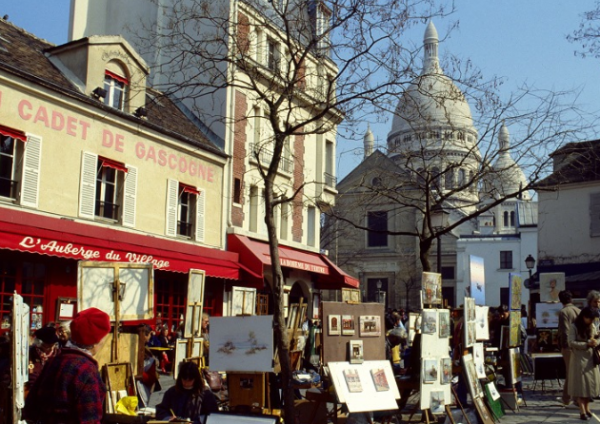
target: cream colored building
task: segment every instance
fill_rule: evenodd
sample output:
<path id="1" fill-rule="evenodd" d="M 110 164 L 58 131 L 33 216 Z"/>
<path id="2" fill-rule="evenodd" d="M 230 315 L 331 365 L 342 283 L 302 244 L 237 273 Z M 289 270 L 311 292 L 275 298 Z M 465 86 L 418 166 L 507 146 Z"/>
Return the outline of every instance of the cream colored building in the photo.
<path id="1" fill-rule="evenodd" d="M 127 41 L 119 36 L 91 36 L 59 46 L 54 46 L 4 21 L 0 21 L 5 42 L 1 50 L 0 81 L 0 246 L 2 250 L 0 296 L 7 299 L 16 289 L 31 306 L 45 312 L 44 322 L 54 321 L 57 297 L 77 299 L 77 261 L 84 260 L 119 262 L 150 262 L 154 265 L 157 297 L 155 313 L 173 328 L 178 325 L 183 308 L 189 269 L 206 270 L 208 293 L 225 281 L 239 279 L 238 254 L 224 251 L 222 234 L 224 230 L 223 208 L 224 170 L 227 159 L 216 136 L 186 116 L 187 109 L 147 86 L 149 68 Z M 217 302 L 210 296 L 206 304 L 212 310 Z M 10 304 L 2 301 L 0 309 Z"/>

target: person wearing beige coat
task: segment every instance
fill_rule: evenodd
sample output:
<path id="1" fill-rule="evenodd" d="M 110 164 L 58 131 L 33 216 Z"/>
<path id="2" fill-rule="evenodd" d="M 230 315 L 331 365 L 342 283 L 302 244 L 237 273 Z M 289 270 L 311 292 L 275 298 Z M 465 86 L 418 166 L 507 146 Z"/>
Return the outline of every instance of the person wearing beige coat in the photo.
<path id="1" fill-rule="evenodd" d="M 580 309 L 572 304 L 572 293 L 569 291 L 561 291 L 559 294 L 559 298 L 563 306 L 558 315 L 559 320 L 558 331 L 558 338 L 561 351 L 565 365 L 566 375 L 563 387 L 562 401 L 565 406 L 569 405 L 572 399 L 568 393 L 568 378 L 571 350 L 568 344 L 568 337 L 570 330 L 572 324 L 580 313 Z"/>
<path id="2" fill-rule="evenodd" d="M 598 333 L 593 323 L 598 312 L 586 306 L 582 310 L 571 326 L 568 337 L 568 343 L 571 350 L 571 355 L 569 363 L 568 382 L 569 395 L 573 398 L 577 398 L 579 404 L 581 420 L 589 420 L 591 416 L 591 412 L 589 408 L 590 399 L 596 397 L 600 394 L 600 373 L 592 358 L 592 351 L 598 344 Z"/>

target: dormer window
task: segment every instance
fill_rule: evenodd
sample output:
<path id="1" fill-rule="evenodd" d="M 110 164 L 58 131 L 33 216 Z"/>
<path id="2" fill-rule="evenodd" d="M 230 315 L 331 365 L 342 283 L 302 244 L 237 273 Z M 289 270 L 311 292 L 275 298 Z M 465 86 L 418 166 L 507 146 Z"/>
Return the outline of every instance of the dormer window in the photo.
<path id="1" fill-rule="evenodd" d="M 129 81 L 124 77 L 107 70 L 105 71 L 104 88 L 106 91 L 106 96 L 104 99 L 105 104 L 120 110 L 124 110 L 129 83 Z"/>

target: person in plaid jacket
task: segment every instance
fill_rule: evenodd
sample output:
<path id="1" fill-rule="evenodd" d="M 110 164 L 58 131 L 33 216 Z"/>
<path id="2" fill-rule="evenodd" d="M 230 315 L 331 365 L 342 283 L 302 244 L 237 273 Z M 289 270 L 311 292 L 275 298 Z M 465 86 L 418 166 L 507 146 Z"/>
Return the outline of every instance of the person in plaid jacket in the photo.
<path id="1" fill-rule="evenodd" d="M 27 396 L 24 411 L 24 418 L 29 422 L 44 424 L 100 424 L 103 417 L 103 405 L 106 394 L 106 388 L 100 376 L 97 362 L 93 357 L 101 348 L 106 335 L 110 332 L 111 327 L 109 317 L 106 313 L 96 308 L 90 308 L 78 313 L 71 323 L 71 342 L 55 357 L 48 361 Z"/>

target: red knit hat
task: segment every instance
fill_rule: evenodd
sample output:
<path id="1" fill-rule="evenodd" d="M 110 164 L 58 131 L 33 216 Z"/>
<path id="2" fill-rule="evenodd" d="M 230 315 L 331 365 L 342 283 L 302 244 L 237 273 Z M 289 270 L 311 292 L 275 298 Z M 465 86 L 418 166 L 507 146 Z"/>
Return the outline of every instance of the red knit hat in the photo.
<path id="1" fill-rule="evenodd" d="M 84 346 L 91 346 L 99 343 L 111 330 L 109 315 L 99 309 L 92 307 L 77 313 L 70 325 L 71 331 L 71 338 L 74 343 Z"/>

